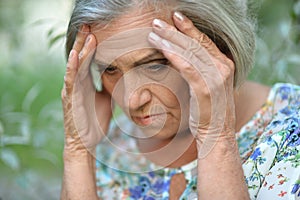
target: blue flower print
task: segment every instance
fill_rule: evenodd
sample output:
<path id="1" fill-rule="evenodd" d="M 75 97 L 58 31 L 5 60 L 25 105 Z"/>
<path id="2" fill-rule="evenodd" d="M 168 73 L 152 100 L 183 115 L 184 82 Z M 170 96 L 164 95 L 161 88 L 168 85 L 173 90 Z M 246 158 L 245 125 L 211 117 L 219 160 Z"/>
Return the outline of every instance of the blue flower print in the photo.
<path id="1" fill-rule="evenodd" d="M 297 196 L 300 197 L 300 183 L 296 183 L 292 189 L 291 194 L 296 194 L 298 192 Z"/>
<path id="2" fill-rule="evenodd" d="M 276 120 L 272 121 L 272 122 L 269 126 L 269 128 L 275 128 L 279 125 L 282 124 L 282 121 L 278 120 Z"/>
<path id="3" fill-rule="evenodd" d="M 151 188 L 151 184 L 150 180 L 146 177 L 142 176 L 143 177 L 140 177 L 139 183 L 142 188 L 143 193 L 145 193 Z"/>
<path id="4" fill-rule="evenodd" d="M 268 145 L 272 145 L 270 144 L 274 143 L 274 141 L 272 137 L 270 136 L 266 138 L 266 141 Z"/>
<path id="5" fill-rule="evenodd" d="M 138 199 L 144 196 L 150 188 L 151 184 L 149 179 L 146 177 L 142 176 L 141 178 L 140 176 L 139 182 L 139 186 L 136 186 L 132 188 L 129 188 L 130 196 L 131 197 L 135 199 Z"/>
<path id="6" fill-rule="evenodd" d="M 155 177 L 155 173 L 152 171 L 151 171 L 148 173 L 151 178 L 154 178 Z"/>
<path id="7" fill-rule="evenodd" d="M 130 196 L 131 197 L 134 199 L 138 199 L 142 197 L 142 187 L 141 186 L 137 186 L 133 188 L 129 188 Z"/>
<path id="8" fill-rule="evenodd" d="M 285 107 L 278 112 L 280 112 L 288 116 L 292 114 L 293 112 L 292 108 L 291 108 L 288 106 Z"/>
<path id="9" fill-rule="evenodd" d="M 292 147 L 300 145 L 300 128 L 297 129 L 289 136 L 288 141 L 288 146 L 292 146 Z"/>
<path id="10" fill-rule="evenodd" d="M 283 100 L 287 100 L 289 97 L 291 93 L 291 87 L 287 86 L 283 86 L 281 87 L 280 87 L 278 91 L 281 95 L 281 99 Z"/>
<path id="11" fill-rule="evenodd" d="M 165 191 L 168 191 L 169 189 L 169 181 L 165 181 L 161 179 L 158 179 L 152 186 L 152 190 L 157 194 L 161 194 Z"/>
<path id="12" fill-rule="evenodd" d="M 287 129 L 288 129 L 289 132 L 293 132 L 295 130 L 299 127 L 299 123 L 300 123 L 297 118 L 293 117 L 289 117 L 291 118 L 287 118 L 285 121 L 289 124 Z"/>
<path id="13" fill-rule="evenodd" d="M 300 145 L 300 130 L 299 123 L 298 119 L 294 118 L 290 118 L 289 126 L 287 128 L 288 134 L 286 139 L 287 141 L 287 145 L 290 146 L 296 146 Z"/>
<path id="14" fill-rule="evenodd" d="M 252 155 L 250 157 L 252 160 L 256 160 L 258 156 L 261 156 L 261 151 L 259 146 L 258 148 L 256 148 Z"/>
<path id="15" fill-rule="evenodd" d="M 145 200 L 155 200 L 155 198 L 150 196 L 146 196 L 142 199 Z"/>

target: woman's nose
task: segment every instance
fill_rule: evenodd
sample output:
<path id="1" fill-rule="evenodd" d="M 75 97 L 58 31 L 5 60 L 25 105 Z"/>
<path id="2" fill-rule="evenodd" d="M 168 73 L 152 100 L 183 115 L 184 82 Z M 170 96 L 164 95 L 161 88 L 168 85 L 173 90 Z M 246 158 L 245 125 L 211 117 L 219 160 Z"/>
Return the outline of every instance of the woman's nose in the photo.
<path id="1" fill-rule="evenodd" d="M 151 91 L 144 86 L 132 92 L 130 96 L 129 97 L 128 101 L 129 109 L 132 110 L 137 110 L 141 109 L 147 104 L 151 101 Z"/>
<path id="2" fill-rule="evenodd" d="M 123 78 L 124 84 L 124 92 L 125 92 L 123 100 L 127 108 L 128 105 L 129 110 L 137 110 L 143 108 L 146 104 L 150 102 L 152 97 L 150 88 L 151 84 L 146 82 L 145 78 L 140 76 L 138 73 L 130 72 L 131 73 L 124 74 Z"/>

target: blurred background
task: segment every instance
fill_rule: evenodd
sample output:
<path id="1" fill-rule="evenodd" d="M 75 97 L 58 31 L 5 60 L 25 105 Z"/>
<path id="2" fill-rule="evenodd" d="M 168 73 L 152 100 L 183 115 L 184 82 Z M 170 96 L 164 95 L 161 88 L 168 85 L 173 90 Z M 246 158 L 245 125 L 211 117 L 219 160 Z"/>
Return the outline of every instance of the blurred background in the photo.
<path id="1" fill-rule="evenodd" d="M 63 126 L 60 93 L 62 87 L 65 65 L 64 44 L 65 40 L 64 36 L 72 7 L 72 0 L 0 0 L 0 200 L 29 200 L 42 199 L 46 200 L 59 199 L 62 173 Z M 268 85 L 278 82 L 290 82 L 300 85 L 300 0 L 261 0 L 253 6 L 258 18 L 257 54 L 255 67 L 248 78 Z"/>

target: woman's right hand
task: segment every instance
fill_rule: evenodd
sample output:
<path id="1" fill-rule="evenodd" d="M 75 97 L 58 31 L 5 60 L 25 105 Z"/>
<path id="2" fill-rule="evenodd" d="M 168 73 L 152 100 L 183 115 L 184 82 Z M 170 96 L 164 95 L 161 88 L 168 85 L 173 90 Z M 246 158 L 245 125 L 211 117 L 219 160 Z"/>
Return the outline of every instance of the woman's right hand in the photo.
<path id="1" fill-rule="evenodd" d="M 70 53 L 68 60 L 62 93 L 62 98 L 64 117 L 65 141 L 65 149 L 64 147 L 65 154 L 76 156 L 80 155 L 89 151 L 93 151 L 105 133 L 107 132 L 112 114 L 111 103 L 111 96 L 104 90 L 100 92 L 96 92 L 93 85 L 89 67 L 92 61 L 96 48 L 96 44 L 97 44 L 95 36 L 91 34 L 90 29 L 87 25 L 83 25 L 78 32 L 73 48 Z"/>

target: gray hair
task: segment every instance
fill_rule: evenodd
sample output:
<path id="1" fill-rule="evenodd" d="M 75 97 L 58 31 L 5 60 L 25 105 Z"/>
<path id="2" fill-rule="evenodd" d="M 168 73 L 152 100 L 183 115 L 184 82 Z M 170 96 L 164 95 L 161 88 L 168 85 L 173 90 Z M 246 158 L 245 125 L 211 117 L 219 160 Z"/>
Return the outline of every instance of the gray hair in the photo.
<path id="1" fill-rule="evenodd" d="M 79 29 L 83 24 L 94 25 L 105 25 L 114 19 L 122 15 L 131 8 L 136 7 L 140 8 L 143 6 L 151 6 L 158 10 L 163 7 L 173 5 L 170 9 L 172 11 L 180 11 L 190 19 L 191 19 L 197 28 L 209 36 L 223 53 L 232 58 L 235 64 L 235 86 L 239 85 L 244 80 L 245 80 L 254 62 L 255 42 L 255 20 L 249 14 L 247 6 L 247 0 L 142 0 L 76 0 L 74 9 L 68 27 L 66 45 L 66 54 L 68 55 L 71 50 Z"/>

